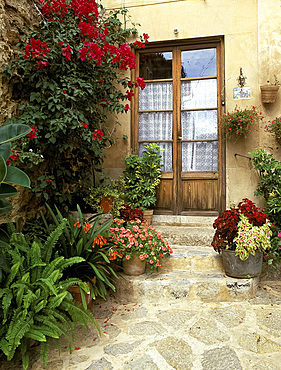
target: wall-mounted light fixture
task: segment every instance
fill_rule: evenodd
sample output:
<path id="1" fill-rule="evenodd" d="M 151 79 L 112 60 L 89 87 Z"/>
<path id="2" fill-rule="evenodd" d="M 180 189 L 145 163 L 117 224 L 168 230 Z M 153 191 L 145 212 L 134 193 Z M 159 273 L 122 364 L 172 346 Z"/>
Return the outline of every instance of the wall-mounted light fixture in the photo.
<path id="1" fill-rule="evenodd" d="M 247 77 L 246 78 L 243 74 L 242 67 L 240 67 L 240 74 L 237 79 L 238 83 L 239 88 L 240 87 L 243 87 L 245 84 Z"/>
<path id="2" fill-rule="evenodd" d="M 176 36 L 179 32 L 179 28 L 174 28 L 174 34 L 176 34 Z"/>

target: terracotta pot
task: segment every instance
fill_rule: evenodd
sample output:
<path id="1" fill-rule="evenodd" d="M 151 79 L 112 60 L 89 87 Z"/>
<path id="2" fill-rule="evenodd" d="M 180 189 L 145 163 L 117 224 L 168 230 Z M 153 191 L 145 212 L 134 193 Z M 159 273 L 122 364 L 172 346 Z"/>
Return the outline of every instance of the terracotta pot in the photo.
<path id="1" fill-rule="evenodd" d="M 67 289 L 71 294 L 74 300 L 82 304 L 82 300 L 80 288 L 78 285 L 74 285 L 72 286 L 71 286 Z M 87 307 L 89 308 L 93 298 L 91 294 L 89 290 L 89 292 L 84 292 L 86 300 Z M 95 276 L 92 280 L 95 285 L 96 282 L 96 278 Z M 89 283 L 86 284 L 89 286 Z"/>
<path id="2" fill-rule="evenodd" d="M 260 85 L 261 92 L 261 96 L 263 104 L 264 103 L 271 103 L 275 102 L 275 101 L 279 87 L 278 85 L 262 85 L 261 87 Z"/>
<path id="3" fill-rule="evenodd" d="M 123 272 L 127 275 L 133 275 L 135 276 L 143 274 L 145 271 L 146 265 L 146 261 L 142 262 L 139 257 L 134 257 L 136 258 L 132 258 L 129 260 L 123 260 L 122 262 L 123 268 Z"/>
<path id="4" fill-rule="evenodd" d="M 112 196 L 110 197 L 102 197 L 101 201 L 100 202 L 100 206 L 102 210 L 103 208 L 103 213 L 110 213 L 112 210 L 113 206 L 113 202 L 114 198 Z"/>
<path id="5" fill-rule="evenodd" d="M 150 210 L 145 210 L 143 211 L 143 215 L 144 221 L 148 223 L 150 226 L 152 223 L 153 210 L 149 209 Z"/>
<path id="6" fill-rule="evenodd" d="M 235 255 L 235 251 L 230 250 L 226 250 L 222 249 L 222 259 L 223 267 L 227 276 L 238 278 L 250 278 L 258 276 L 261 274 L 262 269 L 263 253 L 256 250 L 255 256 L 250 254 L 248 258 L 244 261 L 241 260 L 240 257 Z"/>

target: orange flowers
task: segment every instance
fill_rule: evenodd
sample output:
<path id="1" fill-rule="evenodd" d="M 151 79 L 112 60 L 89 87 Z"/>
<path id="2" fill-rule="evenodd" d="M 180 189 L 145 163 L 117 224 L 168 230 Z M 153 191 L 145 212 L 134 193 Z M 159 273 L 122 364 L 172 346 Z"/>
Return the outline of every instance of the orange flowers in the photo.
<path id="1" fill-rule="evenodd" d="M 86 234 L 87 233 L 91 227 L 90 223 L 86 222 L 85 223 L 83 227 Z M 80 221 L 79 221 L 75 223 L 74 226 L 79 227 L 80 227 L 81 223 Z"/>
<path id="2" fill-rule="evenodd" d="M 93 248 L 95 244 L 99 245 L 100 247 L 104 246 L 102 245 L 108 241 L 103 237 L 104 236 L 98 234 L 96 238 L 94 239 L 93 246 Z M 116 258 L 115 256 L 114 260 Z"/>

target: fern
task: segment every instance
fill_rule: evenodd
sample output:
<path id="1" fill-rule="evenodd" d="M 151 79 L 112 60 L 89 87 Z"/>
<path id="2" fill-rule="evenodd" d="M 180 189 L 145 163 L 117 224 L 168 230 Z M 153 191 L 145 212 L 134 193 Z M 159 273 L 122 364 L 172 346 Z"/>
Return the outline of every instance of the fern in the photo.
<path id="1" fill-rule="evenodd" d="M 41 343 L 41 354 L 44 364 L 47 364 L 48 344 L 50 337 L 59 340 L 62 334 L 69 340 L 69 331 L 74 341 L 74 324 L 79 322 L 87 328 L 89 324 L 98 326 L 91 312 L 84 309 L 82 305 L 75 303 L 71 295 L 66 289 L 71 285 L 78 284 L 82 290 L 88 291 L 87 284 L 78 279 L 61 280 L 65 269 L 85 260 L 79 256 L 68 259 L 56 256 L 54 260 L 50 260 L 50 256 L 54 255 L 53 251 L 56 243 L 63 230 L 65 221 L 62 220 L 61 224 L 51 233 L 44 245 L 39 241 L 34 241 L 30 246 L 22 234 L 12 234 L 9 245 L 5 246 L 5 257 L 12 267 L 9 271 L 3 273 L 3 277 L 0 283 L 0 315 L 2 322 L 0 329 L 0 350 L 10 361 L 18 348 L 21 352 L 23 368 L 27 370 L 29 359 L 28 350 L 30 340 L 35 340 Z"/>

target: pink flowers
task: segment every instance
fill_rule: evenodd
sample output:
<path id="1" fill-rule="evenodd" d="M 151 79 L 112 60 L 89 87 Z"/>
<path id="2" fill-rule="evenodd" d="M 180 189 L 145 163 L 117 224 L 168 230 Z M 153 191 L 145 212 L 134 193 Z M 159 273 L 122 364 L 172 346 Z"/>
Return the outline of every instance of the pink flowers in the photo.
<path id="1" fill-rule="evenodd" d="M 160 237 L 160 233 L 146 223 L 142 223 L 139 219 L 126 222 L 119 219 L 114 219 L 113 222 L 108 239 L 109 243 L 114 244 L 109 253 L 109 257 L 116 259 L 127 260 L 137 256 L 141 261 L 146 262 L 150 265 L 151 272 L 158 269 L 161 266 L 160 261 L 160 257 L 169 256 L 172 252 L 172 250 L 167 243 Z"/>
<path id="2" fill-rule="evenodd" d="M 66 61 L 71 61 L 71 56 L 72 50 L 70 46 L 69 46 L 62 48 L 63 53 L 61 54 L 65 57 Z"/>

